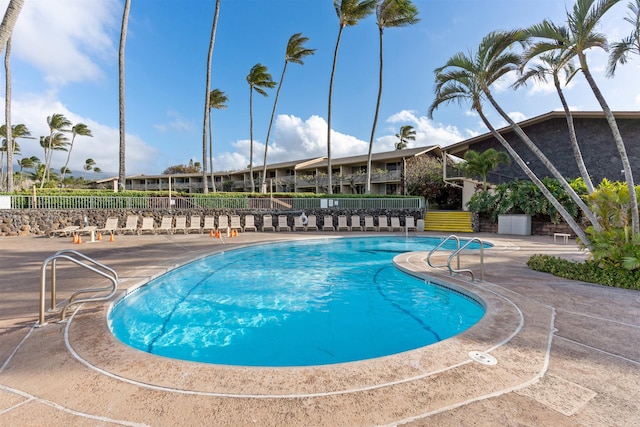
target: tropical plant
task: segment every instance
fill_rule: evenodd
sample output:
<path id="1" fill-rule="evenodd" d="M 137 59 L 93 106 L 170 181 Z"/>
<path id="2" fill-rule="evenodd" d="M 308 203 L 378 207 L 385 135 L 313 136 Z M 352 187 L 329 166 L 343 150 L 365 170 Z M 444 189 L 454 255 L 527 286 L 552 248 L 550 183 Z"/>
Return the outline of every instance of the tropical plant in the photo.
<path id="1" fill-rule="evenodd" d="M 528 56 L 526 52 L 523 56 L 523 63 L 521 67 L 522 74 L 518 80 L 513 84 L 514 88 L 524 85 L 530 78 L 542 82 L 546 82 L 548 76 L 552 76 L 554 85 L 563 107 L 568 127 L 569 137 L 574 155 L 580 174 L 584 181 L 589 193 L 593 192 L 594 188 L 592 181 L 588 172 L 578 143 L 572 114 L 563 92 L 560 77 L 561 72 L 564 76 L 565 84 L 568 84 L 578 71 L 575 66 L 571 58 L 562 57 L 562 55 L 549 53 L 542 54 L 535 58 L 540 62 L 523 72 L 524 68 L 533 58 Z"/>
<path id="2" fill-rule="evenodd" d="M 398 138 L 398 141 L 395 146 L 396 150 L 402 150 L 406 148 L 408 144 L 408 141 L 415 141 L 416 137 L 416 132 L 412 125 L 408 125 L 400 127 L 399 133 L 395 134 L 396 138 Z"/>
<path id="3" fill-rule="evenodd" d="M 618 150 L 627 183 L 632 205 L 632 234 L 640 233 L 640 218 L 638 210 L 638 201 L 634 190 L 635 186 L 630 161 L 614 115 L 596 83 L 588 65 L 586 51 L 592 48 L 608 49 L 608 45 L 605 35 L 596 31 L 597 26 L 606 12 L 612 8 L 620 0 L 577 0 L 571 12 L 567 11 L 567 27 L 558 26 L 547 20 L 531 27 L 527 31 L 528 35 L 536 39 L 529 50 L 530 55 L 534 56 L 546 52 L 557 52 L 565 58 L 577 57 L 580 65 L 580 69 L 601 107 L 611 130 L 615 144 Z M 589 218 L 593 225 L 593 221 Z"/>
<path id="4" fill-rule="evenodd" d="M 607 76 L 613 76 L 615 72 L 618 63 L 623 64 L 627 63 L 627 57 L 629 53 L 640 54 L 640 0 L 633 1 L 630 1 L 627 6 L 630 11 L 630 13 L 623 19 L 632 25 L 633 29 L 631 34 L 620 41 L 612 44 L 607 71 Z"/>
<path id="5" fill-rule="evenodd" d="M 207 126 L 209 129 L 209 153 L 210 157 L 209 162 L 211 166 L 211 181 L 212 189 L 215 193 L 215 184 L 213 175 L 211 127 L 210 122 L 211 98 L 210 85 L 212 56 L 215 42 L 215 38 L 220 8 L 220 0 L 216 0 L 215 6 L 208 52 L 207 61 L 205 97 L 203 128 L 202 153 L 203 155 L 202 164 L 203 164 L 202 171 L 203 193 L 208 193 L 207 172 Z"/>
<path id="6" fill-rule="evenodd" d="M 12 35 L 14 27 L 22 8 L 24 4 L 24 0 L 10 0 L 6 9 L 5 14 L 0 26 L 0 52 L 4 49 L 9 39 Z"/>
<path id="7" fill-rule="evenodd" d="M 481 153 L 479 153 L 474 150 L 469 150 L 465 153 L 464 158 L 465 162 L 462 166 L 467 173 L 474 176 L 480 176 L 482 180 L 482 188 L 485 192 L 488 186 L 487 181 L 488 174 L 497 168 L 501 164 L 510 164 L 510 159 L 508 154 L 502 151 L 497 151 L 493 148 L 489 148 Z"/>
<path id="8" fill-rule="evenodd" d="M 228 96 L 224 92 L 219 89 L 213 89 L 209 94 L 209 118 L 208 122 L 209 130 L 209 157 L 210 171 L 211 175 L 212 191 L 215 192 L 216 190 L 214 178 L 213 167 L 212 130 L 211 109 L 227 109 Z"/>
<path id="9" fill-rule="evenodd" d="M 20 146 L 15 139 L 22 138 L 33 139 L 29 130 L 24 124 L 18 124 L 11 127 L 10 132 L 7 132 L 7 126 L 5 125 L 0 126 L 0 136 L 4 138 L 2 142 L 2 146 L 0 148 L 0 186 L 4 183 L 5 179 L 4 170 L 4 154 L 7 153 L 7 163 L 11 165 L 11 168 L 7 167 L 7 178 L 13 174 L 13 160 L 9 161 L 9 152 L 13 155 L 20 154 Z M 10 179 L 7 179 L 7 191 L 11 192 L 14 190 Z M 10 146 L 7 142 L 10 137 L 13 142 Z"/>
<path id="10" fill-rule="evenodd" d="M 61 113 L 55 113 L 52 115 L 47 117 L 47 122 L 50 132 L 48 137 L 44 138 L 45 164 L 45 179 L 41 181 L 40 188 L 43 188 L 45 180 L 49 179 L 51 165 L 52 155 L 54 151 L 64 149 L 68 142 L 67 138 L 61 132 L 67 132 L 72 123 Z M 41 146 L 43 141 L 41 137 Z"/>
<path id="11" fill-rule="evenodd" d="M 124 0 L 124 6 L 121 27 L 119 47 L 119 57 L 118 61 L 119 67 L 119 162 L 118 185 L 120 189 L 124 190 L 126 177 L 126 140 L 125 117 L 125 49 L 127 34 L 130 5 L 131 0 Z"/>
<path id="12" fill-rule="evenodd" d="M 331 120 L 333 84 L 339 47 L 343 30 L 347 26 L 354 26 L 360 21 L 375 11 L 377 0 L 334 0 L 334 7 L 339 20 L 339 29 L 333 59 L 329 88 L 328 102 L 327 125 L 327 159 L 328 181 L 328 195 L 333 193 L 332 177 L 331 144 Z"/>
<path id="13" fill-rule="evenodd" d="M 259 63 L 252 67 L 249 73 L 246 77 L 246 80 L 249 85 L 250 91 L 250 102 L 249 106 L 250 112 L 250 159 L 249 168 L 251 188 L 252 194 L 255 190 L 255 186 L 253 174 L 253 115 L 252 102 L 254 90 L 262 96 L 268 96 L 264 88 L 273 88 L 276 84 L 272 79 L 271 74 L 267 72 L 267 67 Z"/>
<path id="14" fill-rule="evenodd" d="M 381 101 L 383 85 L 383 36 L 385 27 L 402 27 L 415 24 L 420 21 L 417 17 L 418 11 L 417 7 L 409 0 L 379 0 L 376 6 L 376 15 L 379 33 L 379 72 L 378 91 L 374 116 L 368 151 L 367 164 L 367 173 L 365 191 L 369 195 L 371 191 L 371 167 L 373 146 Z"/>
<path id="15" fill-rule="evenodd" d="M 83 165 L 83 169 L 84 171 L 82 179 L 85 180 L 86 176 L 86 172 L 92 170 L 94 167 L 96 163 L 92 158 L 89 158 L 85 160 L 85 164 Z"/>
<path id="16" fill-rule="evenodd" d="M 20 176 L 20 185 L 21 187 L 24 179 L 24 172 L 23 174 L 24 169 L 31 169 L 35 167 L 35 165 L 40 163 L 40 160 L 35 156 L 30 156 L 32 157 L 27 157 L 23 158 L 18 161 L 18 165 L 20 166 L 20 172 L 19 170 Z"/>
<path id="17" fill-rule="evenodd" d="M 11 105 L 12 95 L 10 58 L 11 52 L 11 37 L 9 37 L 6 43 L 5 60 L 4 62 L 5 68 L 5 136 L 7 141 L 11 141 L 13 142 L 7 145 L 7 171 L 6 188 L 8 192 L 13 192 L 13 162 L 15 138 L 12 133 L 11 118 Z M 5 179 L 0 178 L 0 187 Z M 0 172 L 2 169 L 2 162 L 0 159 Z"/>
<path id="18" fill-rule="evenodd" d="M 74 143 L 75 139 L 77 135 L 84 136 L 93 137 L 92 133 L 86 124 L 82 123 L 78 123 L 71 128 L 72 136 L 71 142 L 70 142 L 66 161 L 64 165 L 64 169 L 61 172 L 61 176 L 60 180 L 64 182 L 65 174 L 64 170 L 66 170 L 69 163 L 71 153 Z"/>
<path id="19" fill-rule="evenodd" d="M 436 78 L 435 99 L 429 108 L 428 114 L 431 118 L 435 110 L 441 105 L 453 102 L 462 103 L 467 102 L 471 104 L 472 110 L 476 111 L 485 125 L 496 139 L 502 144 L 510 155 L 558 211 L 577 236 L 581 237 L 588 245 L 588 239 L 580 226 L 561 204 L 544 185 L 507 141 L 492 125 L 484 113 L 482 102 L 483 96 L 490 97 L 489 86 L 501 77 L 514 69 L 520 61 L 517 54 L 505 52 L 517 38 L 517 34 L 512 33 L 492 32 L 483 38 L 476 53 L 471 52 L 467 55 L 461 52 L 456 54 L 447 61 L 445 65 L 435 70 Z"/>
<path id="20" fill-rule="evenodd" d="M 268 145 L 271 131 L 276 111 L 278 101 L 288 63 L 291 62 L 297 64 L 304 65 L 303 59 L 307 56 L 315 54 L 316 49 L 305 48 L 304 44 L 310 39 L 302 36 L 302 33 L 296 33 L 289 38 L 286 49 L 285 60 L 281 76 L 276 93 L 272 111 L 265 141 L 265 148 L 263 166 L 262 181 L 261 185 L 263 193 L 266 193 L 266 179 L 267 159 Z"/>

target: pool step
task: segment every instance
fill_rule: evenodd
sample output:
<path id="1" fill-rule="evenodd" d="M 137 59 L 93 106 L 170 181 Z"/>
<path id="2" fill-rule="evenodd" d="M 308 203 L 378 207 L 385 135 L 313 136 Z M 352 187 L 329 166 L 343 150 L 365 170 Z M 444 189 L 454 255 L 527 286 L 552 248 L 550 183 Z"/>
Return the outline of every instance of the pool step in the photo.
<path id="1" fill-rule="evenodd" d="M 473 232 L 472 221 L 472 213 L 463 211 L 427 211 L 425 218 L 425 231 L 435 231 L 458 232 Z"/>

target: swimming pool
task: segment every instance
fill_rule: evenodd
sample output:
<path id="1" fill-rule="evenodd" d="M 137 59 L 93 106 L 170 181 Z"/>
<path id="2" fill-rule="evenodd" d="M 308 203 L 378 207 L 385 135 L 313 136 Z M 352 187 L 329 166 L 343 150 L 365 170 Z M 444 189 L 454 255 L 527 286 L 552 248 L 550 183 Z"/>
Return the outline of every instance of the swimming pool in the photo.
<path id="1" fill-rule="evenodd" d="M 422 281 L 397 270 L 392 263 L 393 256 L 409 251 L 428 250 L 442 241 L 436 238 L 383 236 L 378 237 L 316 239 L 254 246 L 212 255 L 172 271 L 150 282 L 115 305 L 109 314 L 109 325 L 115 336 L 124 343 L 140 350 L 167 357 L 209 363 L 249 366 L 306 366 L 347 362 L 389 355 L 429 345 L 460 333 L 476 323 L 485 314 L 482 305 L 469 297 L 441 286 Z"/>

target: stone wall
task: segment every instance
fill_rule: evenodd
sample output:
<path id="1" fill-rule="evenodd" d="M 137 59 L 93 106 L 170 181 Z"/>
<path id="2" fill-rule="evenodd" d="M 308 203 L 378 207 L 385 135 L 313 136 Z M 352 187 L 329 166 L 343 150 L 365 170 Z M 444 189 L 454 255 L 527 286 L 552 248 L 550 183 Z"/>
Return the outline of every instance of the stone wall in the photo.
<path id="1" fill-rule="evenodd" d="M 244 226 L 244 215 L 252 213 L 255 217 L 255 225 L 260 230 L 262 226 L 262 215 L 274 215 L 274 225 L 277 225 L 276 215 L 287 215 L 289 225 L 293 227 L 293 217 L 301 215 L 302 211 L 289 212 L 285 211 L 252 211 L 227 209 L 223 210 L 201 209 L 195 209 L 181 210 L 177 209 L 151 210 L 40 210 L 27 209 L 23 210 L 0 210 L 0 236 L 37 235 L 46 235 L 52 230 L 61 229 L 67 226 L 83 226 L 85 222 L 85 215 L 88 224 L 103 227 L 108 217 L 119 217 L 119 226 L 123 228 L 127 215 L 137 215 L 141 218 L 152 216 L 157 226 L 160 222 L 162 217 L 167 215 L 174 216 L 185 215 L 189 217 L 200 214 L 202 221 L 206 215 L 232 215 L 237 214 L 241 216 L 241 222 Z M 420 210 L 391 210 L 387 209 L 351 210 L 327 209 L 305 210 L 306 215 L 316 214 L 318 225 L 321 229 L 325 215 L 332 215 L 336 225 L 338 215 L 361 215 L 361 224 L 365 215 L 373 215 L 377 224 L 377 215 L 397 216 L 404 226 L 406 216 L 413 216 L 416 221 L 424 217 L 424 213 Z M 138 226 L 142 223 L 140 218 Z"/>
<path id="2" fill-rule="evenodd" d="M 566 233 L 571 235 L 575 234 L 567 224 L 563 222 L 558 224 L 554 224 L 550 222 L 532 220 L 531 229 L 532 235 L 546 235 L 551 236 L 555 233 Z M 479 218 L 479 231 L 487 233 L 498 233 L 498 222 L 493 222 L 487 218 Z"/>

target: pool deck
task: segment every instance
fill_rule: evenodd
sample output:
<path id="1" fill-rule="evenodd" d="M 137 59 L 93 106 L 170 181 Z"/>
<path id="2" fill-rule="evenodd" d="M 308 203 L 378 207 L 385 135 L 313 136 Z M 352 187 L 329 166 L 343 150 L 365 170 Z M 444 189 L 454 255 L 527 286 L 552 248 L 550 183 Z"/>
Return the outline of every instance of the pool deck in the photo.
<path id="1" fill-rule="evenodd" d="M 0 237 L 0 425 L 38 426 L 42 425 L 157 426 L 192 425 L 240 426 L 368 426 L 373 425 L 506 426 L 632 426 L 640 423 L 640 292 L 570 281 L 530 270 L 525 263 L 532 254 L 546 254 L 581 260 L 586 255 L 571 241 L 554 243 L 552 236 L 506 236 L 460 233 L 461 237 L 478 237 L 496 244 L 485 252 L 485 280 L 472 282 L 468 274 L 450 276 L 448 271 L 430 269 L 424 262 L 425 253 L 409 253 L 394 258 L 398 267 L 421 277 L 426 273 L 436 282 L 446 282 L 459 291 L 478 295 L 487 305 L 487 314 L 478 324 L 462 334 L 428 347 L 377 359 L 329 366 L 294 368 L 251 368 L 211 365 L 171 360 L 143 353 L 124 346 L 109 334 L 105 318 L 109 302 L 88 303 L 70 311 L 72 322 L 56 323 L 54 314 L 47 314 L 48 324 L 34 329 L 38 316 L 40 263 L 60 249 L 74 249 L 116 270 L 120 278 L 119 296 L 169 269 L 206 254 L 252 243 L 313 237 L 369 235 L 373 233 L 298 233 L 241 233 L 237 238 L 219 239 L 197 234 L 181 235 L 115 236 L 115 240 L 73 245 L 70 238 L 22 237 Z M 59 299 L 68 297 L 72 291 L 107 282 L 60 260 L 57 281 Z M 478 254 L 462 256 L 462 267 L 470 266 L 478 277 Z M 471 359 L 470 352 L 481 354 L 480 362 Z M 480 363 L 495 358 L 494 366 Z M 442 237 L 437 233 L 419 234 Z"/>

